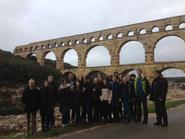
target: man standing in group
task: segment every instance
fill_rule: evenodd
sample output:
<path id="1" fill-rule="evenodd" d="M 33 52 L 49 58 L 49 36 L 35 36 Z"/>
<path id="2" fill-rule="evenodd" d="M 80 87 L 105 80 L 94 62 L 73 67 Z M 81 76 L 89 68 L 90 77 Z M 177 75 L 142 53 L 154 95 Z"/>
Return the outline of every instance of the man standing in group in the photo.
<path id="1" fill-rule="evenodd" d="M 147 124 L 148 120 L 148 114 L 147 101 L 147 97 L 150 92 L 150 84 L 146 77 L 144 77 L 143 73 L 142 75 L 142 71 L 141 69 L 137 69 L 137 77 L 134 83 L 134 86 L 137 99 L 137 116 L 136 121 L 139 122 L 141 121 L 141 114 L 142 116 L 141 109 L 141 105 L 143 105 L 144 118 L 143 119 L 143 124 Z"/>
<path id="2" fill-rule="evenodd" d="M 112 100 L 111 105 L 112 103 L 112 108 L 114 119 L 114 121 L 118 121 L 121 120 L 121 115 L 120 115 L 122 112 L 120 108 L 121 107 L 122 109 L 121 103 L 122 105 L 122 98 L 120 90 L 120 86 L 117 78 L 118 78 L 117 76 L 113 76 L 112 79 L 111 87 L 112 91 Z"/>
<path id="3" fill-rule="evenodd" d="M 101 92 L 101 87 L 98 81 L 98 78 L 94 78 L 93 83 L 92 97 L 92 101 L 93 115 L 93 122 L 98 122 L 100 119 L 101 102 L 100 100 Z"/>
<path id="4" fill-rule="evenodd" d="M 55 121 L 54 112 L 56 101 L 57 92 L 58 90 L 56 84 L 54 83 L 54 79 L 53 75 L 48 75 L 48 80 L 47 80 L 49 84 L 49 86 L 48 87 L 51 92 L 50 91 L 52 98 L 52 108 L 50 113 L 51 113 L 50 125 L 51 129 L 53 127 L 55 127 Z"/>
<path id="5" fill-rule="evenodd" d="M 28 87 L 26 88 L 25 89 L 23 93 L 22 100 L 22 101 L 25 105 L 25 109 L 27 121 L 27 132 L 30 133 L 31 131 L 31 134 L 35 134 L 36 132 L 36 114 L 39 108 L 40 104 L 40 93 L 38 89 L 36 89 L 35 85 L 35 81 L 32 79 L 30 79 L 28 83 Z M 31 121 L 31 125 L 30 123 Z"/>
<path id="6" fill-rule="evenodd" d="M 157 119 L 156 123 L 153 124 L 155 125 L 160 125 L 164 127 L 168 126 L 168 121 L 166 109 L 165 105 L 167 90 L 168 92 L 168 83 L 166 79 L 162 76 L 160 71 L 158 70 L 156 70 L 154 74 L 154 79 L 152 83 L 151 89 L 151 93 L 150 98 L 153 102 L 154 100 L 156 115 Z"/>
<path id="7" fill-rule="evenodd" d="M 70 73 L 69 74 L 67 77 L 67 79 L 70 85 L 70 87 L 72 94 L 74 93 L 75 89 L 76 80 L 74 74 Z M 73 122 L 75 122 L 75 107 L 71 104 L 70 103 L 70 108 L 72 112 L 72 116 L 70 120 Z"/>
<path id="8" fill-rule="evenodd" d="M 130 85 L 129 89 L 130 95 L 129 93 L 130 97 L 130 104 L 132 117 L 135 122 L 136 120 L 136 111 L 137 105 L 137 101 L 136 97 L 137 99 L 134 87 L 134 84 L 136 76 L 135 74 L 131 74 L 130 77 L 130 79 L 129 84 L 130 82 L 129 86 Z"/>

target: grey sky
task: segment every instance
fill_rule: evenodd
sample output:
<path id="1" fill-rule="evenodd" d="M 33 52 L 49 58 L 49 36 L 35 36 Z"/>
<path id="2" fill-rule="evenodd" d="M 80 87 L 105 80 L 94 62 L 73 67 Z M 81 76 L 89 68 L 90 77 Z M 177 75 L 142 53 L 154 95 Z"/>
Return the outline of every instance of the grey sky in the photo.
<path id="1" fill-rule="evenodd" d="M 0 37 L 0 49 L 12 51 L 16 45 L 20 45 L 36 41 L 55 38 L 76 34 L 99 30 L 118 26 L 130 24 L 157 19 L 185 14 L 185 0 L 121 0 L 0 0 Z M 106 53 L 104 51 L 99 51 L 101 52 L 100 56 Z M 70 60 L 72 58 L 66 58 Z"/>

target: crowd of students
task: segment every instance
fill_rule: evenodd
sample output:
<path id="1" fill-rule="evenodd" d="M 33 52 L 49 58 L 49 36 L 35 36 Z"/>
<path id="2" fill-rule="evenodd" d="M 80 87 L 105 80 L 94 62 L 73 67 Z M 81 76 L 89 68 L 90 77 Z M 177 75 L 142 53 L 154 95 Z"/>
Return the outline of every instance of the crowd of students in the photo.
<path id="1" fill-rule="evenodd" d="M 55 125 L 54 109 L 57 104 L 60 108 L 61 115 L 62 117 L 61 122 L 61 126 L 64 127 L 68 126 L 71 123 L 80 124 L 84 125 L 85 124 L 97 122 L 102 122 L 106 123 L 111 122 L 120 122 L 124 123 L 137 122 L 141 122 L 141 120 L 143 124 L 148 124 L 148 116 L 147 97 L 149 94 L 149 99 L 154 102 L 155 106 L 157 121 L 153 125 L 160 125 L 164 127 L 168 126 L 168 123 L 166 109 L 165 107 L 166 95 L 168 88 L 168 84 L 167 80 L 163 77 L 160 71 L 156 70 L 154 79 L 151 85 L 148 80 L 143 74 L 141 69 L 137 69 L 137 75 L 133 74 L 129 75 L 127 74 L 119 74 L 116 72 L 108 77 L 104 78 L 99 75 L 96 77 L 86 77 L 80 76 L 76 79 L 73 74 L 69 74 L 67 78 L 62 79 L 61 83 L 58 87 L 56 83 L 54 83 L 53 76 L 49 75 L 47 80 L 43 82 L 43 86 L 39 89 L 36 87 L 34 79 L 29 79 L 28 85 L 23 92 L 22 101 L 25 105 L 25 109 L 27 120 L 27 131 L 33 134 L 36 132 L 36 114 L 39 109 L 40 111 L 42 126 L 42 130 L 45 132 L 56 126 Z"/>

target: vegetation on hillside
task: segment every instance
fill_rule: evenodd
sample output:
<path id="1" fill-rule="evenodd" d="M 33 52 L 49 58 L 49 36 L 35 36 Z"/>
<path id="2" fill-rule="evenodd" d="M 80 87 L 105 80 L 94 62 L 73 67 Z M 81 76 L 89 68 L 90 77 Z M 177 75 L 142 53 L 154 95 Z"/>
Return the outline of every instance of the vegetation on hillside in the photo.
<path id="1" fill-rule="evenodd" d="M 23 83 L 27 81 L 28 79 L 33 78 L 39 82 L 44 80 L 47 78 L 48 74 L 52 74 L 57 80 L 60 79 L 61 75 L 60 71 L 56 70 L 56 69 L 49 65 L 42 66 L 38 64 L 38 63 L 28 59 L 22 58 L 23 57 L 13 55 L 11 52 L 7 52 L 2 50 L 0 50 L 0 82 L 15 83 Z"/>

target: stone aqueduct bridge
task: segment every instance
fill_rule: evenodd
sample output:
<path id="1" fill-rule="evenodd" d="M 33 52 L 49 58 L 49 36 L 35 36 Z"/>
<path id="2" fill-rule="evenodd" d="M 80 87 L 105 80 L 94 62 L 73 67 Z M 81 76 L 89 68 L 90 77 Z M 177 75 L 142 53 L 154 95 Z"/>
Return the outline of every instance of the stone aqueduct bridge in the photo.
<path id="1" fill-rule="evenodd" d="M 173 62 L 164 62 L 158 63 L 154 61 L 154 50 L 157 42 L 161 39 L 167 36 L 171 36 L 171 35 L 180 37 L 181 39 L 185 40 L 185 28 L 181 28 L 180 26 L 185 23 L 185 15 L 181 16 L 168 18 L 152 21 L 130 25 L 113 28 L 94 32 L 77 35 L 66 37 L 36 42 L 21 46 L 17 46 L 14 51 L 14 54 L 22 57 L 26 57 L 31 54 L 35 54 L 37 56 L 37 60 L 41 65 L 44 64 L 44 59 L 47 53 L 52 52 L 56 55 L 56 59 L 57 63 L 56 67 L 61 70 L 62 73 L 68 72 L 72 72 L 77 75 L 86 75 L 90 72 L 96 70 L 104 72 L 106 74 L 111 74 L 115 71 L 119 72 L 128 71 L 134 69 L 139 68 L 143 69 L 144 73 L 150 78 L 154 70 L 156 69 L 177 68 L 185 71 L 185 61 Z M 129 41 L 138 41 L 142 43 L 145 50 L 145 63 L 138 64 L 124 65 L 120 65 L 119 57 L 119 53 L 122 46 Z M 104 46 L 108 49 L 111 59 L 111 66 L 97 67 L 89 68 L 91 67 L 86 67 L 86 61 L 87 55 L 90 50 L 97 46 Z M 64 69 L 64 63 L 63 61 L 65 53 L 70 49 L 74 49 L 78 55 L 78 68 L 72 69 Z"/>

